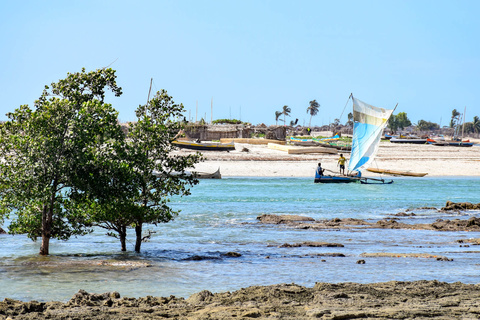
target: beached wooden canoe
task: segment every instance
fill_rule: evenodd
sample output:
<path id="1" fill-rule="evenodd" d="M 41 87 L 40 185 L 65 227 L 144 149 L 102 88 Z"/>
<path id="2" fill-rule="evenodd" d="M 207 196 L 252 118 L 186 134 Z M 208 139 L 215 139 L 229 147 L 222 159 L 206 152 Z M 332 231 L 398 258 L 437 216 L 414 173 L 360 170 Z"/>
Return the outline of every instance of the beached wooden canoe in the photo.
<path id="1" fill-rule="evenodd" d="M 376 173 L 381 173 L 399 176 L 407 176 L 422 177 L 428 174 L 429 173 L 418 173 L 407 171 L 391 170 L 387 169 L 369 168 L 366 170 L 368 171 Z"/>
<path id="2" fill-rule="evenodd" d="M 195 171 L 191 173 L 198 179 L 221 179 L 220 167 L 219 169 L 218 167 L 217 171 L 216 171 L 212 173 L 203 172 Z"/>
<path id="3" fill-rule="evenodd" d="M 172 144 L 180 148 L 196 150 L 209 151 L 226 151 L 235 150 L 235 146 L 234 142 L 227 143 L 207 142 L 180 141 L 176 140 L 172 142 Z"/>

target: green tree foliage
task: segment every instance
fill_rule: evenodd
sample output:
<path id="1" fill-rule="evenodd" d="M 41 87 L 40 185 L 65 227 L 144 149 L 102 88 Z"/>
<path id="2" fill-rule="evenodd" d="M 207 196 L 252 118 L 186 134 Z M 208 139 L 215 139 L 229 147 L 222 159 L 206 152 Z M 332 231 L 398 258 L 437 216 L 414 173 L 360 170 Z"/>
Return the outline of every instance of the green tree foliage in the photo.
<path id="1" fill-rule="evenodd" d="M 128 229 L 135 229 L 135 251 L 140 252 L 142 242 L 150 237 L 150 232 L 144 233 L 143 228 L 145 224 L 167 223 L 179 213 L 168 206 L 170 197 L 174 195 L 189 195 L 189 187 L 199 182 L 194 176 L 185 174 L 185 170 L 201 160 L 202 156 L 198 153 L 184 156 L 172 155 L 171 151 L 175 148 L 171 143 L 182 128 L 183 123 L 175 121 L 184 110 L 183 105 L 176 104 L 166 91 L 162 90 L 146 105 L 140 106 L 136 109 L 137 121 L 129 126 L 124 149 L 117 153 L 119 161 L 108 163 L 112 173 L 108 190 L 100 193 L 91 193 L 97 201 L 93 201 L 85 194 L 79 195 L 81 200 L 76 201 L 84 203 L 80 210 L 88 214 L 88 220 L 91 224 L 108 230 L 107 235 L 113 236 L 119 239 L 122 251 L 126 251 L 126 241 Z"/>
<path id="2" fill-rule="evenodd" d="M 318 114 L 320 106 L 320 105 L 315 99 L 309 102 L 309 106 L 307 109 L 307 113 L 310 114 L 309 127 L 311 126 L 311 121 L 312 117 Z"/>
<path id="3" fill-rule="evenodd" d="M 114 69 L 104 69 L 86 73 L 84 68 L 80 73 L 68 74 L 67 78 L 51 85 L 51 89 L 47 86 L 37 101 L 33 110 L 24 105 L 7 115 L 9 120 L 0 125 L 0 157 L 4 160 L 0 165 L 0 215 L 7 216 L 14 211 L 9 229 L 10 233 L 25 233 L 32 239 L 42 238 L 40 255 L 49 255 L 49 243 L 51 238 L 66 240 L 71 236 L 87 233 L 88 229 L 83 223 L 84 219 L 76 208 L 76 204 L 70 197 L 73 192 L 84 192 L 87 187 L 101 189 L 101 180 L 92 179 L 94 172 L 87 173 L 84 169 L 90 166 L 101 167 L 101 163 L 110 157 L 115 148 L 114 143 L 122 134 L 118 121 L 117 112 L 108 104 L 104 104 L 105 90 L 109 89 L 118 97 L 121 93 L 121 88 L 116 85 Z M 94 180 L 98 185 L 89 183 Z"/>
<path id="4" fill-rule="evenodd" d="M 280 111 L 276 111 L 275 113 L 275 117 L 276 125 L 278 125 L 278 121 L 280 117 L 283 113 Z"/>
<path id="5" fill-rule="evenodd" d="M 171 220 L 179 213 L 168 206 L 169 198 L 174 195 L 189 195 L 189 187 L 198 182 L 194 176 L 185 174 L 185 169 L 191 167 L 201 159 L 201 155 L 176 156 L 170 153 L 173 149 L 172 142 L 183 125 L 179 121 L 184 105 L 175 104 L 165 91 L 159 92 L 147 105 L 139 107 L 136 112 L 138 121 L 130 126 L 127 133 L 123 132 L 118 122 L 118 114 L 110 105 L 104 103 L 105 90 L 110 88 L 117 96 L 122 93 L 115 81 L 115 70 L 105 69 L 87 73 L 83 68 L 81 73 L 69 74 L 67 78 L 46 88 L 32 110 L 26 105 L 8 114 L 9 120 L 0 125 L 0 157 L 4 159 L 0 164 L 0 219 L 11 217 L 10 233 L 26 233 L 31 239 L 42 238 L 40 254 L 49 255 L 49 241 L 53 238 L 65 240 L 74 235 L 81 235 L 90 231 L 92 226 L 100 226 L 119 238 L 124 251 L 128 228 L 135 228 L 136 234 L 135 250 L 140 252 L 141 242 L 146 238 L 142 233 L 144 223 L 155 224 Z"/>
<path id="6" fill-rule="evenodd" d="M 354 116 L 353 118 L 353 113 L 348 113 L 347 120 L 346 124 L 344 125 L 351 127 L 353 127 L 353 123 L 355 122 L 353 122 Z"/>
<path id="7" fill-rule="evenodd" d="M 464 125 L 464 133 L 480 133 L 480 119 L 478 116 L 474 116 L 473 121 L 471 122 L 466 122 Z M 463 131 L 463 128 L 462 129 Z"/>
<path id="8" fill-rule="evenodd" d="M 282 113 L 284 116 L 284 123 L 286 124 L 285 116 L 286 118 L 286 116 L 290 116 L 291 109 L 286 105 L 285 106 L 284 104 Z"/>
<path id="9" fill-rule="evenodd" d="M 475 133 L 480 133 L 480 118 L 478 116 L 474 116 L 472 123 L 473 131 Z"/>
<path id="10" fill-rule="evenodd" d="M 473 133 L 474 131 L 473 123 L 471 122 L 466 122 L 462 125 L 462 129 L 460 130 L 460 134 L 464 134 Z"/>
<path id="11" fill-rule="evenodd" d="M 404 128 L 412 125 L 411 121 L 408 119 L 407 115 L 408 114 L 404 112 L 400 112 L 395 117 L 399 128 L 403 130 Z"/>
<path id="12" fill-rule="evenodd" d="M 398 128 L 398 126 L 395 120 L 395 115 L 392 114 L 389 119 L 388 122 L 387 127 L 395 134 L 397 132 Z"/>
<path id="13" fill-rule="evenodd" d="M 439 129 L 441 127 L 436 123 L 435 123 L 423 120 L 419 120 L 417 124 L 417 126 L 418 130 L 423 131 L 430 131 Z"/>
<path id="14" fill-rule="evenodd" d="M 127 149 L 128 161 L 132 164 L 135 173 L 134 186 L 135 193 L 131 199 L 134 205 L 134 209 L 127 213 L 132 219 L 136 235 L 135 251 L 140 252 L 141 244 L 144 238 L 142 234 L 144 224 L 155 224 L 168 222 L 176 216 L 178 212 L 169 207 L 168 203 L 171 196 L 176 195 L 182 196 L 190 194 L 189 187 L 199 182 L 194 176 L 185 174 L 185 170 L 192 167 L 202 159 L 199 153 L 184 156 L 172 155 L 171 151 L 175 148 L 171 143 L 181 128 L 181 124 L 175 120 L 184 110 L 183 104 L 176 104 L 166 91 L 162 90 L 146 105 L 140 106 L 136 111 L 137 120 L 130 128 L 127 137 L 130 142 Z"/>
<path id="15" fill-rule="evenodd" d="M 450 128 L 455 128 L 459 122 L 460 121 L 461 113 L 459 112 L 455 109 L 453 109 L 450 123 Z"/>
<path id="16" fill-rule="evenodd" d="M 235 119 L 218 119 L 213 121 L 213 124 L 242 124 L 242 121 Z"/>
<path id="17" fill-rule="evenodd" d="M 411 121 L 408 118 L 406 113 L 405 112 L 401 112 L 396 115 L 391 115 L 391 116 L 388 121 L 388 127 L 393 131 L 391 132 L 396 133 L 398 129 L 402 129 L 403 130 L 404 128 L 412 125 Z"/>

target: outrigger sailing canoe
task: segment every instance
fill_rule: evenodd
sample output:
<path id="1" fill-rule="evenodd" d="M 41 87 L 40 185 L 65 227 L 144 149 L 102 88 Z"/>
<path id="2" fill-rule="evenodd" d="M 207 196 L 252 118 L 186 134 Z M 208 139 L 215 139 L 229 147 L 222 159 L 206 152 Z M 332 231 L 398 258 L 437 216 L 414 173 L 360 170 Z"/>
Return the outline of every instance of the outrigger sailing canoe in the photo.
<path id="1" fill-rule="evenodd" d="M 353 111 L 354 121 L 351 156 L 349 162 L 347 176 L 337 175 L 320 175 L 316 171 L 314 183 L 345 183 L 358 182 L 366 184 L 369 183 L 378 183 L 389 184 L 394 182 L 392 180 L 387 181 L 383 179 L 365 178 L 361 177 L 362 170 L 366 169 L 373 160 L 377 152 L 382 134 L 389 118 L 395 109 L 385 109 L 372 106 L 357 99 L 350 95 L 353 102 Z"/>

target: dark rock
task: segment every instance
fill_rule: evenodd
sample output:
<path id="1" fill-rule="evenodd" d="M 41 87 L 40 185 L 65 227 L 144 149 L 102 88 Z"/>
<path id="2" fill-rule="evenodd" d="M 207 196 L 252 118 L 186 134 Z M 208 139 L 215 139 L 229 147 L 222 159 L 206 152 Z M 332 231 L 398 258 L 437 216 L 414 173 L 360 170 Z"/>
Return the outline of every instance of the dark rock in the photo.
<path id="1" fill-rule="evenodd" d="M 416 214 L 412 212 L 413 213 L 400 212 L 394 215 L 395 216 L 401 217 L 416 216 Z"/>
<path id="2" fill-rule="evenodd" d="M 221 258 L 217 257 L 209 256 L 203 256 L 195 255 L 182 260 L 187 261 L 194 261 L 211 260 L 218 260 Z"/>
<path id="3" fill-rule="evenodd" d="M 235 252 L 227 252 L 229 253 L 222 254 L 222 256 L 231 257 L 239 257 L 243 256 L 239 253 Z"/>
<path id="4" fill-rule="evenodd" d="M 263 223 L 276 224 L 280 224 L 296 222 L 304 222 L 315 221 L 313 218 L 309 217 L 302 216 L 296 215 L 277 215 L 263 214 L 265 215 L 258 216 L 257 219 L 258 220 Z"/>
<path id="5" fill-rule="evenodd" d="M 306 257 L 346 257 L 345 254 L 341 253 L 318 253 L 316 254 L 309 254 L 303 255 Z"/>
<path id="6" fill-rule="evenodd" d="M 358 264 L 365 264 L 366 263 L 365 260 L 361 259 L 363 260 L 359 260 L 355 263 Z"/>
<path id="7" fill-rule="evenodd" d="M 456 203 L 449 201 L 447 201 L 445 207 L 440 208 L 443 211 L 456 211 L 475 210 L 480 210 L 480 203 L 476 204 L 473 204 L 469 202 Z"/>
<path id="8" fill-rule="evenodd" d="M 453 259 L 450 259 L 446 257 L 439 257 L 435 260 L 440 261 L 453 261 Z"/>
<path id="9" fill-rule="evenodd" d="M 278 247 L 282 248 L 299 247 L 344 247 L 344 245 L 342 244 L 336 243 L 316 242 L 302 242 L 304 243 L 300 243 L 290 244 L 286 243 Z"/>

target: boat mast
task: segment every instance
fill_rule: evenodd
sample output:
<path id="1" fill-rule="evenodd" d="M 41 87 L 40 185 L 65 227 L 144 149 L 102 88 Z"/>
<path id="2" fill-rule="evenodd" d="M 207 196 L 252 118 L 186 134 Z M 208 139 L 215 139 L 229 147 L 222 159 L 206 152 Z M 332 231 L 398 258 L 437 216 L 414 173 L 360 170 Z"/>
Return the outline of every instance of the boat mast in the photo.
<path id="1" fill-rule="evenodd" d="M 151 78 L 150 86 L 148 95 L 147 100 L 147 105 L 148 105 L 150 98 L 151 90 L 152 86 L 153 78 Z"/>

